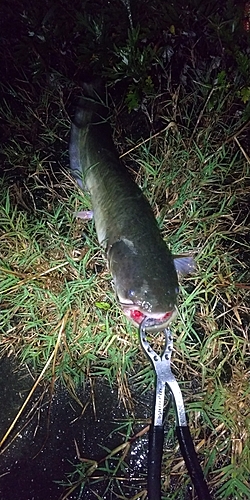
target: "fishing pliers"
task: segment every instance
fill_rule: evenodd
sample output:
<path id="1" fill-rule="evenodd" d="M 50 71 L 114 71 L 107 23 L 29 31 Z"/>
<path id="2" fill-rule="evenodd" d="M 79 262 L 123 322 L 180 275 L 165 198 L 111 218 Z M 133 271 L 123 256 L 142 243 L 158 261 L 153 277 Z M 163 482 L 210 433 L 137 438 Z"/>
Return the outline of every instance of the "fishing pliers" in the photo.
<path id="1" fill-rule="evenodd" d="M 153 419 L 149 435 L 148 472 L 148 500 L 161 500 L 161 466 L 163 450 L 164 430 L 163 416 L 164 412 L 165 386 L 167 386 L 170 392 L 169 406 L 173 400 L 176 417 L 176 432 L 181 452 L 185 462 L 188 471 L 195 488 L 199 500 L 212 500 L 194 446 L 188 425 L 186 417 L 182 394 L 178 383 L 171 370 L 171 356 L 173 348 L 173 338 L 169 327 L 163 330 L 165 338 L 165 347 L 161 356 L 154 351 L 147 340 L 146 327 L 147 329 L 147 319 L 140 324 L 139 331 L 141 345 L 144 351 L 149 358 L 154 368 L 156 376 L 155 398 Z"/>

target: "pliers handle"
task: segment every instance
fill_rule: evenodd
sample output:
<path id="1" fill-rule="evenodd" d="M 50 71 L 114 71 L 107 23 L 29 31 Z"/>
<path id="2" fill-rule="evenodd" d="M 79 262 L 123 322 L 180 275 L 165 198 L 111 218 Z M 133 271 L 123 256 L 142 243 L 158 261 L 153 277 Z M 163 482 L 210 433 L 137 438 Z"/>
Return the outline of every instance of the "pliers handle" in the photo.
<path id="1" fill-rule="evenodd" d="M 143 350 L 149 358 L 154 368 L 156 376 L 156 382 L 154 412 L 153 422 L 150 428 L 149 441 L 148 470 L 148 500 L 161 500 L 161 467 L 164 437 L 163 412 L 164 408 L 165 386 L 167 385 L 170 391 L 171 396 L 170 405 L 173 400 L 176 416 L 176 432 L 181 452 L 191 479 L 193 483 L 199 500 L 212 500 L 194 446 L 186 418 L 185 409 L 182 394 L 178 383 L 171 370 L 171 355 L 173 348 L 173 338 L 169 328 L 163 330 L 165 338 L 165 346 L 162 356 L 158 355 L 151 347 L 147 339 L 146 332 L 146 321 L 143 321 L 139 328 L 140 340 Z"/>

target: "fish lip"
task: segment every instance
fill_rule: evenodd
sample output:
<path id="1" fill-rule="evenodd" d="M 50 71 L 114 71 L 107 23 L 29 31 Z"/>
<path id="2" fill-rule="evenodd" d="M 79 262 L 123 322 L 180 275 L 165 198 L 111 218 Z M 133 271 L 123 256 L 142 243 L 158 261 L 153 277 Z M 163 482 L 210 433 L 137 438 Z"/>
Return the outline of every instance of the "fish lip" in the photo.
<path id="1" fill-rule="evenodd" d="M 177 310 L 175 306 L 171 310 L 164 313 L 154 314 L 146 314 L 134 305 L 130 306 L 123 304 L 121 304 L 124 313 L 133 324 L 138 328 L 143 320 L 147 319 L 149 324 L 146 324 L 146 328 L 147 332 L 152 333 L 156 333 L 168 327 L 169 325 L 177 315 Z M 133 318 L 132 312 L 137 310 L 138 314 L 138 321 Z"/>
<path id="2" fill-rule="evenodd" d="M 150 324 L 150 320 L 151 320 L 150 316 L 146 316 L 147 321 L 146 320 L 145 329 L 146 331 L 150 333 L 156 333 L 161 331 L 168 327 L 169 325 L 173 320 L 177 313 L 176 309 L 172 311 L 170 311 L 169 314 L 168 318 L 166 320 L 162 321 L 159 320 L 155 322 L 154 317 L 152 324 Z M 148 325 L 147 322 L 148 320 L 149 321 Z"/>

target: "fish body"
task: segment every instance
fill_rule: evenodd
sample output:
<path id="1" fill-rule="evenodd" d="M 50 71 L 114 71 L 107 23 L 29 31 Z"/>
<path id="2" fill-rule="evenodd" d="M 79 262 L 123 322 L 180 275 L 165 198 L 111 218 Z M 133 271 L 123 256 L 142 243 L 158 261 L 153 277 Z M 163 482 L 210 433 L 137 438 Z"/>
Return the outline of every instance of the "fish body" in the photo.
<path id="1" fill-rule="evenodd" d="M 125 166 L 120 160 L 112 139 L 111 128 L 106 119 L 106 110 L 103 104 L 94 100 L 93 91 L 88 89 L 88 94 L 91 98 L 83 99 L 77 109 L 71 131 L 70 152 L 70 159 L 71 169 L 81 188 L 87 189 L 91 196 L 93 212 L 98 240 L 105 253 L 117 298 L 126 316 L 138 326 L 145 317 L 149 318 L 147 330 L 156 331 L 166 327 L 176 314 L 176 306 L 178 291 L 178 282 L 176 269 L 173 257 L 162 237 L 151 207 L 138 186 L 132 179 Z"/>

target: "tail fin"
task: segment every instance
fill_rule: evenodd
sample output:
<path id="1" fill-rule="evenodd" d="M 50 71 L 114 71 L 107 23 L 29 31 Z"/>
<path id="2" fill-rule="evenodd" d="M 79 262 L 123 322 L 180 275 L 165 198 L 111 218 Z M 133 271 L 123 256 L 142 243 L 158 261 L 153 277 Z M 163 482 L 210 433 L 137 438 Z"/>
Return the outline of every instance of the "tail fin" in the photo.
<path id="1" fill-rule="evenodd" d="M 83 136 L 85 127 L 86 129 L 86 134 L 90 127 L 98 126 L 102 136 L 102 134 L 107 136 L 107 129 L 111 138 L 110 127 L 107 122 L 108 114 L 108 108 L 104 100 L 105 96 L 104 89 L 100 81 L 92 83 L 84 83 L 83 88 L 84 95 L 80 98 L 76 107 L 75 114 L 71 128 L 71 133 L 69 149 L 70 161 L 70 169 L 78 184 L 83 190 L 84 188 L 82 177 L 82 167 L 80 163 L 80 142 Z"/>
<path id="2" fill-rule="evenodd" d="M 79 100 L 76 108 L 75 115 L 73 122 L 78 128 L 83 128 L 88 125 L 91 124 L 91 125 L 105 123 L 108 117 L 108 108 L 105 102 L 105 93 L 104 88 L 99 80 L 97 82 L 91 83 L 83 83 L 83 96 Z"/>

